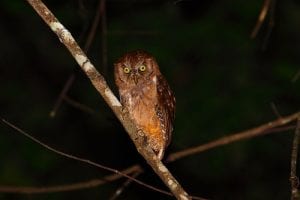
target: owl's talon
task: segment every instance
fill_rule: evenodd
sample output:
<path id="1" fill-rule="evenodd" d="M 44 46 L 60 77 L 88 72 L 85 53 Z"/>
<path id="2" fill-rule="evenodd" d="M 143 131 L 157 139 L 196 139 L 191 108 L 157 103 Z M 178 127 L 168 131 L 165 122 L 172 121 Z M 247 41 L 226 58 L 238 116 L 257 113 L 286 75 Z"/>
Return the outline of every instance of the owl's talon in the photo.
<path id="1" fill-rule="evenodd" d="M 142 130 L 140 129 L 138 129 L 137 132 L 140 137 L 144 137 L 144 134 Z"/>
<path id="2" fill-rule="evenodd" d="M 138 138 L 135 139 L 142 138 L 143 145 L 145 146 L 149 144 L 148 141 L 148 140 L 144 133 L 141 129 L 138 129 L 137 132 Z"/>
<path id="3" fill-rule="evenodd" d="M 121 111 L 124 115 L 125 114 L 128 113 L 128 109 L 124 106 L 122 106 Z"/>

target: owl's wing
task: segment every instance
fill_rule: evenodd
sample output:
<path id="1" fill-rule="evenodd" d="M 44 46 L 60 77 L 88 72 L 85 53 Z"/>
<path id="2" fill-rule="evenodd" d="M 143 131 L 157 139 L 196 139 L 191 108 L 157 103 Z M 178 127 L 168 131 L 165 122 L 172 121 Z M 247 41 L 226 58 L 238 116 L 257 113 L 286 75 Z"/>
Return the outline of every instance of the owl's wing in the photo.
<path id="1" fill-rule="evenodd" d="M 166 144 L 164 145 L 168 146 L 170 144 L 171 140 L 171 136 L 173 129 L 173 124 L 175 117 L 175 98 L 173 93 L 165 78 L 161 75 L 157 76 L 157 85 L 158 103 L 156 106 L 156 112 L 160 120 L 162 128 L 163 128 Z"/>

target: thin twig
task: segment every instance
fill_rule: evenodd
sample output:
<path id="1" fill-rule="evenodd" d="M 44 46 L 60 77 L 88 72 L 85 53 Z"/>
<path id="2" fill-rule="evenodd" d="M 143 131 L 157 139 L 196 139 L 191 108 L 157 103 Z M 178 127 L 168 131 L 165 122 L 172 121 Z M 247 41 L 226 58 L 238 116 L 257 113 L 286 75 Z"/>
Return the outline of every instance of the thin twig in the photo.
<path id="1" fill-rule="evenodd" d="M 277 108 L 277 107 L 274 102 L 271 102 L 270 104 L 272 109 L 274 113 L 278 118 L 282 118 L 282 117 Z"/>
<path id="2" fill-rule="evenodd" d="M 96 34 L 97 28 L 98 27 L 101 16 L 103 16 L 103 9 L 102 0 L 99 0 L 99 1 L 95 17 L 90 30 L 86 41 L 83 50 L 84 48 L 84 52 L 87 54 L 89 49 L 91 45 L 93 40 L 94 40 Z"/>
<path id="3" fill-rule="evenodd" d="M 132 182 L 132 180 L 128 179 L 121 185 L 123 186 L 119 187 L 109 199 L 112 200 L 114 200 L 118 198 L 123 192 Z M 132 175 L 131 173 L 131 177 L 135 178 L 141 174 L 143 172 L 141 171 L 135 171 Z"/>
<path id="4" fill-rule="evenodd" d="M 275 25 L 275 14 L 276 0 L 271 0 L 269 12 L 270 13 L 269 16 L 269 21 L 267 29 L 267 32 L 264 38 L 263 44 L 262 46 L 262 50 L 265 51 L 267 47 L 268 42 L 271 35 L 273 29 Z"/>
<path id="5" fill-rule="evenodd" d="M 141 154 L 154 171 L 161 179 L 164 183 L 171 191 L 177 199 L 181 199 L 185 200 L 191 198 L 175 178 L 156 155 L 153 151 L 149 145 L 145 145 L 144 137 L 140 135 L 146 135 L 136 127 L 136 125 L 130 117 L 128 111 L 124 108 L 108 86 L 104 78 L 96 69 L 76 42 L 71 34 L 58 20 L 53 14 L 46 6 L 46 5 L 39 0 L 26 0 L 34 9 L 44 21 L 58 37 L 61 42 L 62 42 L 72 55 L 93 84 L 95 88 L 103 98 L 119 120 L 136 146 L 137 151 Z"/>
<path id="6" fill-rule="evenodd" d="M 64 100 L 72 106 L 80 110 L 89 114 L 95 114 L 96 112 L 96 111 L 89 107 L 83 104 L 78 102 L 73 99 L 72 99 L 66 95 L 65 97 L 64 95 Z"/>
<path id="7" fill-rule="evenodd" d="M 250 37 L 253 38 L 255 38 L 263 23 L 265 19 L 267 14 L 270 7 L 270 4 L 272 0 L 265 0 L 263 6 L 261 10 L 258 18 L 255 27 L 254 27 Z"/>
<path id="8" fill-rule="evenodd" d="M 294 130 L 296 126 L 297 125 L 291 125 L 289 126 L 280 127 L 276 128 L 273 128 L 269 130 L 266 130 L 264 133 L 263 131 L 263 135 L 273 133 L 283 132 L 285 131 Z M 258 134 L 257 136 L 259 136 Z"/>
<path id="9" fill-rule="evenodd" d="M 296 172 L 297 166 L 298 148 L 300 136 L 300 115 L 299 113 L 297 124 L 293 141 L 291 156 L 291 170 L 290 174 L 291 190 L 291 200 L 299 200 L 299 197 L 300 199 L 298 188 L 299 184 L 299 180 Z"/>
<path id="10" fill-rule="evenodd" d="M 103 74 L 106 75 L 108 71 L 107 60 L 107 53 L 108 55 L 107 48 L 107 28 L 106 11 L 106 0 L 99 0 L 102 2 L 100 3 L 102 8 L 101 13 L 102 11 L 101 29 L 102 43 L 101 48 L 102 56 L 102 64 Z"/>
<path id="11" fill-rule="evenodd" d="M 28 187 L 18 186 L 20 187 L 12 186 L 6 186 L 0 185 L 0 193 L 9 193 L 30 194 L 49 193 L 58 192 L 62 192 L 78 190 L 90 188 L 97 187 L 104 184 L 108 182 L 111 182 L 116 180 L 124 176 L 120 176 L 120 174 L 112 173 L 114 174 L 108 175 L 106 176 L 101 179 L 95 179 L 87 181 L 80 182 L 78 183 L 59 185 L 43 187 Z M 125 170 L 122 170 L 122 174 L 127 174 L 127 175 L 141 170 L 140 166 L 136 165 L 130 167 Z"/>
<path id="12" fill-rule="evenodd" d="M 260 135 L 267 134 L 268 132 L 267 131 L 276 127 L 284 125 L 296 120 L 299 114 L 297 111 L 297 113 L 284 117 L 281 118 L 276 120 L 251 129 L 228 136 L 222 137 L 218 139 L 208 143 L 187 149 L 183 151 L 175 153 L 170 155 L 166 160 L 168 162 L 174 161 L 183 157 L 184 157 L 198 153 L 214 148 L 218 146 L 221 146 L 234 142 L 251 138 Z"/>
<path id="13" fill-rule="evenodd" d="M 62 102 L 62 101 L 66 95 L 73 83 L 75 78 L 75 75 L 72 73 L 69 77 L 64 86 L 63 89 L 60 94 L 56 101 L 52 110 L 50 113 L 50 117 L 55 117 L 57 111 Z"/>

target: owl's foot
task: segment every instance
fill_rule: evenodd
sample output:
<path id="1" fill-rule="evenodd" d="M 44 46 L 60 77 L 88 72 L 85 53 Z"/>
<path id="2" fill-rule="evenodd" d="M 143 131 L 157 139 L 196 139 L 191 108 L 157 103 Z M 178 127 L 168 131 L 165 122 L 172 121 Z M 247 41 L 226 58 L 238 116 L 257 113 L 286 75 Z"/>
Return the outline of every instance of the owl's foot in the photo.
<path id="1" fill-rule="evenodd" d="M 143 131 L 141 130 L 143 129 L 138 129 L 137 132 L 140 137 L 144 137 L 145 136 Z"/>
<path id="2" fill-rule="evenodd" d="M 148 141 L 146 136 L 142 130 L 143 129 L 138 129 L 137 132 L 138 137 L 141 138 L 142 138 L 143 142 L 142 140 L 143 144 L 144 145 L 148 145 Z"/>

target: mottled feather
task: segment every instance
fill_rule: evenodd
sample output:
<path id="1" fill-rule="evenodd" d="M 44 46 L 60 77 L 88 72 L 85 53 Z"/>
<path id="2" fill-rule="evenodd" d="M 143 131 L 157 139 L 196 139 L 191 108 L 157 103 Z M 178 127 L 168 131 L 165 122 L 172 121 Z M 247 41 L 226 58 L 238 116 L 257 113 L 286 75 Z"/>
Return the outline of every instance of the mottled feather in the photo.
<path id="1" fill-rule="evenodd" d="M 174 95 L 170 87 L 165 78 L 161 75 L 160 74 L 157 78 L 158 84 L 157 83 L 158 97 L 158 103 L 156 106 L 157 115 L 158 115 L 161 121 L 161 125 L 164 131 L 165 131 L 166 143 L 166 148 L 170 143 L 173 130 L 173 125 L 175 117 L 175 103 L 176 103 Z"/>

